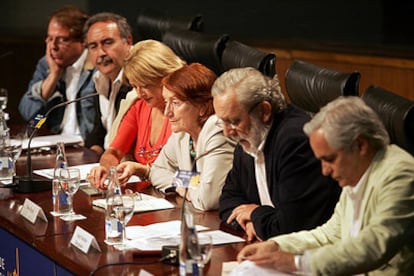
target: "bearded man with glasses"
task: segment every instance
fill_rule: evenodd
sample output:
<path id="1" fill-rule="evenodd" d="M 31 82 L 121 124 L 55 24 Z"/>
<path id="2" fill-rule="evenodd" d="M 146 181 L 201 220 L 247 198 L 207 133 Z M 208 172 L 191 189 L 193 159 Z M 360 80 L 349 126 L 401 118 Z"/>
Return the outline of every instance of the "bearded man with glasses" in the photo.
<path id="1" fill-rule="evenodd" d="M 340 193 L 340 188 L 334 180 L 322 175 L 320 163 L 313 155 L 308 139 L 302 129 L 304 125 L 311 117 L 297 107 L 287 104 L 281 91 L 277 77 L 271 79 L 253 68 L 237 68 L 224 73 L 216 81 L 212 89 L 213 103 L 218 120 L 216 124 L 222 126 L 225 134 L 238 142 L 234 154 L 233 166 L 226 178 L 219 202 L 219 214 L 221 219 L 232 227 L 244 230 L 249 241 L 255 239 L 264 240 L 273 236 L 300 230 L 313 228 L 324 223 L 332 214 Z"/>
<path id="2" fill-rule="evenodd" d="M 65 6 L 51 13 L 45 42 L 46 46 L 46 55 L 39 60 L 27 91 L 20 100 L 19 109 L 20 113 L 25 120 L 30 121 L 38 114 L 43 115 L 54 106 L 65 101 L 95 93 L 95 86 L 92 77 L 95 71 L 92 64 L 86 61 L 88 55 L 83 42 L 83 26 L 89 16 L 76 6 Z M 46 122 L 46 127 L 53 132 L 80 135 L 84 141 L 88 140 L 95 124 L 96 110 L 93 97 L 85 100 L 59 108 L 52 112 Z"/>

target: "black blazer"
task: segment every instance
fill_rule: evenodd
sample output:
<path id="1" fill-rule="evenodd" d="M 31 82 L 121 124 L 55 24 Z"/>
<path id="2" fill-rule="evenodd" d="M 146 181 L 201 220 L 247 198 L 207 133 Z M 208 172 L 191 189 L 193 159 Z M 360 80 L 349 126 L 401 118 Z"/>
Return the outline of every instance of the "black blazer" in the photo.
<path id="1" fill-rule="evenodd" d="M 284 111 L 275 115 L 264 148 L 267 181 L 270 196 L 275 208 L 268 206 L 260 206 L 253 211 L 251 218 L 257 235 L 263 240 L 278 235 L 306 229 L 311 229 L 324 223 L 330 218 L 340 194 L 341 190 L 335 181 L 322 175 L 320 161 L 315 158 L 309 144 L 308 138 L 302 130 L 303 126 L 310 118 L 306 113 L 291 104 Z M 244 152 L 241 146 L 237 145 L 234 154 L 233 166 L 226 179 L 219 202 L 219 216 L 225 222 L 234 208 L 242 204 L 260 204 L 255 175 L 254 160 L 250 155 Z M 236 222 L 232 227 L 240 228 Z"/>

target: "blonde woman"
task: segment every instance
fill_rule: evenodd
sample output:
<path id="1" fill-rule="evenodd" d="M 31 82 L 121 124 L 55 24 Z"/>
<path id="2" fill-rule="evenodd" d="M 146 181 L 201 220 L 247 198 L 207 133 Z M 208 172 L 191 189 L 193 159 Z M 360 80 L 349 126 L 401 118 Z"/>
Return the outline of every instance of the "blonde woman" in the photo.
<path id="1" fill-rule="evenodd" d="M 185 65 L 185 62 L 178 57 L 169 47 L 159 41 L 151 40 L 139 41 L 134 45 L 125 61 L 124 70 L 124 74 L 125 80 L 134 88 L 140 98 L 131 106 L 123 117 L 117 119 L 121 122 L 112 142 L 109 147 L 100 158 L 100 165 L 92 169 L 88 178 L 91 183 L 97 187 L 105 189 L 104 182 L 108 175 L 109 167 L 118 165 L 125 155 L 133 149 L 133 158 L 135 162 L 129 162 L 134 165 L 127 168 L 134 171 L 123 171 L 119 178 L 123 184 L 128 180 L 127 176 L 133 173 L 145 180 L 148 176 L 151 164 L 155 159 L 162 148 L 166 143 L 171 133 L 170 123 L 163 113 L 164 109 L 164 100 L 162 96 L 162 87 L 161 80 L 167 75 L 179 69 Z"/>

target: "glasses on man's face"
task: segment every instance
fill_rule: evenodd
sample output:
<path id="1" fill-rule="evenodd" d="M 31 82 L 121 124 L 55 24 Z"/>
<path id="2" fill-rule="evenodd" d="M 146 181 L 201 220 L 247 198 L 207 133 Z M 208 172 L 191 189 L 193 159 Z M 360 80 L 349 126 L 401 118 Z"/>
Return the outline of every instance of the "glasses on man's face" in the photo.
<path id="1" fill-rule="evenodd" d="M 55 43 L 56 45 L 63 46 L 68 46 L 72 41 L 73 43 L 74 39 L 68 36 L 56 36 L 58 37 L 47 36 L 45 40 L 45 43 Z"/>
<path id="2" fill-rule="evenodd" d="M 227 127 L 231 129 L 232 130 L 238 130 L 241 123 L 241 119 L 225 120 L 218 118 L 215 124 L 219 127 L 222 128 Z M 248 110 L 247 114 L 250 115 L 254 110 L 262 101 L 256 103 Z"/>

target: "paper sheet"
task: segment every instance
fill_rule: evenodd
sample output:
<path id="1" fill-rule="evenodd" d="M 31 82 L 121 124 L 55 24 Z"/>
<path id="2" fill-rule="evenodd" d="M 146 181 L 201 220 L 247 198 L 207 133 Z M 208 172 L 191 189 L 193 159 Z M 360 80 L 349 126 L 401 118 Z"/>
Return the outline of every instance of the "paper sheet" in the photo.
<path id="1" fill-rule="evenodd" d="M 57 142 L 64 142 L 65 145 L 76 144 L 82 143 L 83 142 L 82 137 L 78 135 L 62 134 L 56 134 L 58 135 L 53 135 L 37 136 L 32 139 L 31 144 L 31 149 L 45 147 L 52 147 L 56 146 Z M 26 150 L 28 146 L 28 139 L 24 139 L 22 145 L 22 150 Z"/>
<path id="2" fill-rule="evenodd" d="M 91 164 L 86 164 L 74 166 L 70 166 L 70 168 L 79 168 L 80 172 L 81 182 L 81 184 L 88 185 L 86 181 L 86 177 L 92 168 L 99 165 L 99 163 L 89 163 Z M 53 174 L 54 168 L 50 168 L 48 169 L 42 169 L 34 170 L 33 173 L 46 178 L 51 179 L 53 178 Z M 137 176 L 133 175 L 128 181 L 128 183 L 132 183 L 141 181 L 139 180 L 141 179 Z"/>
<path id="3" fill-rule="evenodd" d="M 128 245 L 143 251 L 154 251 L 161 250 L 162 246 L 167 245 L 178 245 L 180 240 L 180 230 L 181 222 L 177 220 L 166 222 L 153 224 L 145 226 L 130 226 L 126 227 L 126 232 L 127 238 L 131 239 Z M 196 229 L 199 233 L 199 235 L 205 235 L 207 234 L 211 236 L 213 245 L 227 244 L 228 243 L 244 242 L 246 240 L 220 230 L 204 231 L 209 229 L 201 225 L 196 225 Z"/>
<path id="4" fill-rule="evenodd" d="M 175 208 L 173 207 L 175 206 L 168 201 L 162 198 L 159 198 L 142 193 L 141 194 L 142 199 L 141 200 L 137 200 L 135 201 L 134 212 L 141 212 L 159 210 Z M 92 205 L 102 208 L 106 208 L 106 199 L 104 198 L 102 199 L 97 199 L 92 201 Z"/>
<path id="5" fill-rule="evenodd" d="M 284 273 L 271 268 L 264 267 L 256 265 L 254 262 L 249 261 L 245 260 L 247 261 L 244 261 L 239 264 L 234 264 L 232 261 L 230 267 L 226 267 L 224 263 L 223 264 L 222 275 L 235 276 L 255 275 L 268 276 L 283 276 L 292 275 L 290 274 Z M 232 268 L 231 272 L 229 273 L 228 274 L 228 269 L 230 269 Z M 224 274 L 225 268 L 226 270 L 226 274 Z"/>

